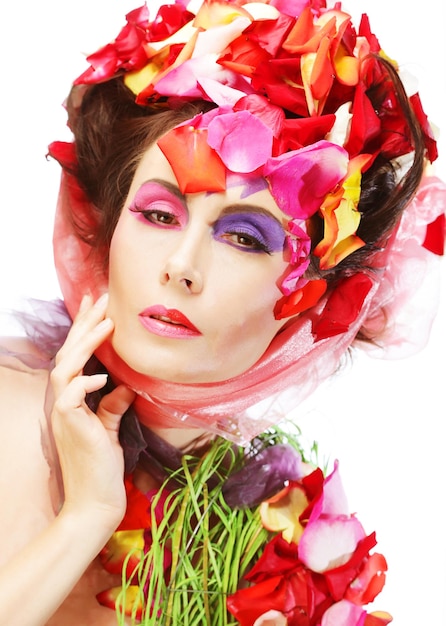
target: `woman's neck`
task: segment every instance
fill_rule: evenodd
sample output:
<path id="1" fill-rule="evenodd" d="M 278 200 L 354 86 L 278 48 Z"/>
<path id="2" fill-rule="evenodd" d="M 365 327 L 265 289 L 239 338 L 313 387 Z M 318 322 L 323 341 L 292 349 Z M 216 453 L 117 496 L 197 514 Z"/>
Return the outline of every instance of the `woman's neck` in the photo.
<path id="1" fill-rule="evenodd" d="M 149 423 L 143 421 L 141 422 L 151 429 L 152 431 L 171 445 L 184 452 L 192 452 L 196 447 L 200 447 L 213 438 L 211 434 L 203 430 L 190 428 L 164 428 L 156 426 L 154 427 Z"/>
<path id="2" fill-rule="evenodd" d="M 133 406 L 139 421 L 157 435 L 173 446 L 179 449 L 187 452 L 194 448 L 198 441 L 200 446 L 203 440 L 210 440 L 211 436 L 205 429 L 181 427 L 181 421 L 179 417 L 173 416 L 170 410 L 162 406 L 156 405 L 150 401 L 141 397 L 137 397 Z"/>

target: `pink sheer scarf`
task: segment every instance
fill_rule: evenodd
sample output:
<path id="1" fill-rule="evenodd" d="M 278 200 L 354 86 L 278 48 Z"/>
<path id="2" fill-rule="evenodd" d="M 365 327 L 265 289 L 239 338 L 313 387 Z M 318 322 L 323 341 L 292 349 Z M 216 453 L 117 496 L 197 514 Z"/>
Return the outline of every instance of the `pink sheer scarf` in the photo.
<path id="1" fill-rule="evenodd" d="M 426 246 L 428 225 L 436 223 L 437 238 L 444 240 L 444 218 L 446 187 L 440 180 L 432 178 L 426 178 L 386 250 L 374 258 L 375 272 L 363 275 L 365 287 L 362 297 L 351 305 L 346 294 L 338 293 L 348 323 L 337 326 L 330 317 L 330 304 L 327 295 L 314 307 L 293 320 L 276 336 L 261 359 L 243 374 L 222 382 L 202 384 L 179 384 L 148 377 L 132 370 L 114 351 L 109 341 L 95 353 L 107 368 L 114 381 L 126 383 L 138 393 L 135 408 L 148 426 L 200 428 L 226 437 L 243 444 L 284 417 L 284 412 L 296 406 L 337 369 L 342 356 L 353 343 L 362 328 L 384 349 L 386 343 L 402 355 L 407 344 L 404 327 L 398 327 L 398 315 L 410 303 L 413 312 L 417 307 L 417 292 L 424 281 L 437 285 L 431 270 L 436 255 Z M 54 250 L 57 273 L 67 309 L 72 317 L 76 314 L 83 294 L 90 293 L 96 298 L 107 289 L 107 278 L 102 256 L 80 239 L 74 231 L 70 215 L 75 215 L 77 220 L 91 221 L 92 210 L 73 178 L 63 173 L 54 231 Z M 417 316 L 421 325 L 428 329 L 435 314 L 435 304 L 430 300 L 427 306 L 421 306 L 423 317 Z M 330 330 L 320 333 L 315 332 L 315 326 L 324 317 Z M 422 346 L 411 335 L 409 342 L 411 351 Z"/>

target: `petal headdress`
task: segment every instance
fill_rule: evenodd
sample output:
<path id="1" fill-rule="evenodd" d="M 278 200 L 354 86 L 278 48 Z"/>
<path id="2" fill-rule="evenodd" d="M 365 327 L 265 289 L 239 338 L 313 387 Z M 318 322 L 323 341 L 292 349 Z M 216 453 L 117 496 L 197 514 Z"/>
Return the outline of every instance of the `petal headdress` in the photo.
<path id="1" fill-rule="evenodd" d="M 385 66 L 397 66 L 386 58 L 370 28 L 367 16 L 362 17 L 358 30 L 339 3 L 328 9 L 324 0 L 251 2 L 206 0 L 202 4 L 181 2 L 161 7 L 152 20 L 146 5 L 127 14 L 127 23 L 115 39 L 87 58 L 91 66 L 75 81 L 75 85 L 91 85 L 115 79 L 123 80 L 141 108 L 175 109 L 188 102 L 200 101 L 207 105 L 203 112 L 164 135 L 158 142 L 185 193 L 224 189 L 229 175 L 263 176 L 278 206 L 290 217 L 287 238 L 290 267 L 281 285 L 283 296 L 274 311 L 277 319 L 296 316 L 274 340 L 261 360 L 239 377 L 212 385 L 180 385 L 144 378 L 119 360 L 108 343 L 97 352 L 116 380 L 123 380 L 137 390 L 142 405 L 147 400 L 177 419 L 244 441 L 278 419 L 267 400 L 292 386 L 299 399 L 304 397 L 335 369 L 339 359 L 363 327 L 377 331 L 380 285 L 386 281 L 393 249 L 399 249 L 402 228 L 413 227 L 426 233 L 418 242 L 416 254 L 432 255 L 431 239 L 444 240 L 443 202 L 434 203 L 433 209 L 396 229 L 361 266 L 368 269 L 345 271 L 333 287 L 326 290 L 325 278 L 366 246 L 359 233 L 362 217 L 359 208 L 363 176 L 380 158 L 392 162 L 396 171 L 417 151 L 407 113 Z M 74 233 L 66 209 L 87 225 L 92 219 L 91 206 L 71 174 L 64 175 L 55 232 L 56 264 L 64 297 L 71 315 L 76 312 L 82 285 L 98 295 L 106 286 L 102 260 Z M 436 144 L 417 93 L 410 97 L 411 115 L 417 119 L 423 135 L 416 139 L 427 162 L 436 160 Z M 75 171 L 75 152 L 65 145 L 53 144 L 49 150 L 70 171 Z M 207 156 L 205 172 L 196 167 L 197 149 Z M 370 308 L 376 324 L 366 324 Z M 253 404 L 259 409 L 254 417 Z"/>

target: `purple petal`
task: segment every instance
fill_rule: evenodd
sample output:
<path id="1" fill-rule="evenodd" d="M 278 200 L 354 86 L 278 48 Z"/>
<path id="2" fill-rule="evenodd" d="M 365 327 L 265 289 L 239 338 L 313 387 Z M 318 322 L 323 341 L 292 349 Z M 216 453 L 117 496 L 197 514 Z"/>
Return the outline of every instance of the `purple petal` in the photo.
<path id="1" fill-rule="evenodd" d="M 225 501 L 231 508 L 246 508 L 255 506 L 279 492 L 289 480 L 298 480 L 302 475 L 302 461 L 300 456 L 294 448 L 286 444 L 279 444 L 267 448 L 246 461 L 242 469 L 232 474 L 224 484 L 222 490 Z"/>

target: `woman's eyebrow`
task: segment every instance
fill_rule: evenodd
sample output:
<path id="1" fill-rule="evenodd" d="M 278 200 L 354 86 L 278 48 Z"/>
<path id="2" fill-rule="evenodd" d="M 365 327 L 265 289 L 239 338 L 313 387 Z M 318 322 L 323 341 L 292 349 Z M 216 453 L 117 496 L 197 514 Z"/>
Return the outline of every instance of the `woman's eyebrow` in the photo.
<path id="1" fill-rule="evenodd" d="M 238 204 L 234 203 L 225 207 L 221 212 L 221 216 L 245 213 L 260 214 L 272 219 L 285 230 L 282 221 L 267 209 L 258 205 L 244 204 Z M 186 197 L 174 183 L 158 178 L 152 178 L 145 181 L 143 184 L 153 183 L 158 184 L 174 195 L 176 197 L 186 206 L 187 204 Z"/>
<path id="2" fill-rule="evenodd" d="M 243 204 L 231 204 L 223 209 L 221 216 L 242 213 L 247 213 L 258 214 L 263 215 L 273 220 L 283 228 L 284 228 L 282 221 L 267 209 L 263 207 L 257 205 Z"/>
<path id="3" fill-rule="evenodd" d="M 163 187 L 168 191 L 178 198 L 183 204 L 186 204 L 186 199 L 179 189 L 177 185 L 163 179 L 157 178 L 152 178 L 144 181 L 143 185 L 153 183 L 157 184 Z"/>

